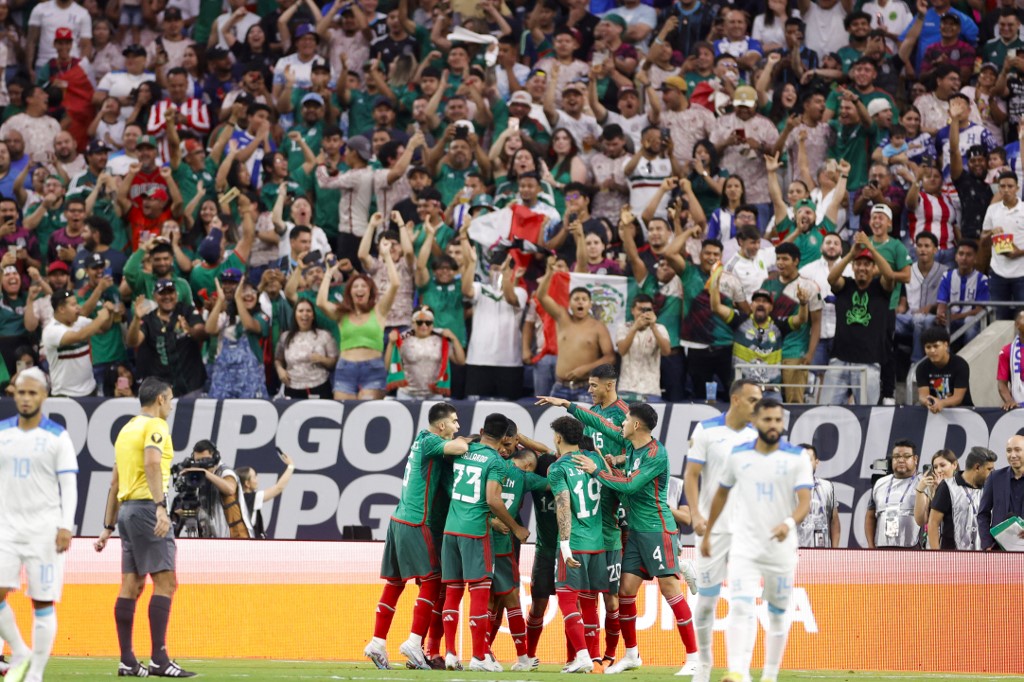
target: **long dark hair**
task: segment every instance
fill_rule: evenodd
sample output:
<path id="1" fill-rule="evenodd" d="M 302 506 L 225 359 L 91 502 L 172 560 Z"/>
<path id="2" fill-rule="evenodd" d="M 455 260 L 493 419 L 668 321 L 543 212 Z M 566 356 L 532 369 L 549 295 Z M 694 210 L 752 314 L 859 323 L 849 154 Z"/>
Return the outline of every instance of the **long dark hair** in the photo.
<path id="1" fill-rule="evenodd" d="M 316 308 L 314 304 L 307 299 L 300 299 L 296 304 L 293 309 L 292 317 L 290 325 L 290 330 L 288 331 L 284 341 L 284 348 L 286 351 L 299 331 L 297 317 L 298 308 L 304 304 L 309 305 L 313 313 L 312 325 L 310 331 L 315 332 L 319 330 L 316 314 Z"/>
<path id="2" fill-rule="evenodd" d="M 551 137 L 552 141 L 547 154 L 550 171 L 554 176 L 562 167 L 564 163 L 571 169 L 571 160 L 578 155 L 579 151 L 575 139 L 568 129 L 563 127 L 554 130 Z M 554 139 L 560 132 L 565 133 L 569 140 L 570 144 L 570 150 L 560 162 L 558 156 L 554 149 Z M 541 169 L 538 168 L 538 174 Z"/>
<path id="3" fill-rule="evenodd" d="M 696 158 L 696 149 L 703 148 L 708 152 L 709 158 L 709 162 L 706 171 L 712 176 L 716 176 L 720 173 L 719 160 L 719 155 L 714 144 L 707 138 L 703 138 L 695 143 L 693 147 L 692 156 Z"/>

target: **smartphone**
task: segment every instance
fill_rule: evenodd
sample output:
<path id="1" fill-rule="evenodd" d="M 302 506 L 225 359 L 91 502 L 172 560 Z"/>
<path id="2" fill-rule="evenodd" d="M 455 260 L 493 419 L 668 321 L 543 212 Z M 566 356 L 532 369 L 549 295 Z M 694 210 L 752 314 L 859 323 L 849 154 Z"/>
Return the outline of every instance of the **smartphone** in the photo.
<path id="1" fill-rule="evenodd" d="M 1007 54 L 1006 58 L 1009 59 L 1014 59 L 1016 58 L 1018 53 L 1018 49 L 1016 48 L 1011 48 L 1007 50 Z"/>
<path id="2" fill-rule="evenodd" d="M 508 122 L 507 129 L 510 131 L 515 132 L 519 130 L 520 126 L 520 120 L 515 117 L 511 117 Z"/>
<path id="3" fill-rule="evenodd" d="M 9 245 L 8 248 L 8 253 L 12 254 L 16 256 L 18 251 L 18 246 L 16 245 Z"/>
<path id="4" fill-rule="evenodd" d="M 321 252 L 318 250 L 314 250 L 307 254 L 303 259 L 303 264 L 307 265 L 320 264 L 322 257 Z"/>
<path id="5" fill-rule="evenodd" d="M 16 371 L 19 372 L 23 371 L 31 366 L 29 363 L 23 360 L 17 360 L 16 363 Z"/>
<path id="6" fill-rule="evenodd" d="M 746 142 L 746 133 L 745 129 L 740 129 L 735 129 L 734 133 L 736 137 L 739 142 Z"/>
<path id="7" fill-rule="evenodd" d="M 932 466 L 931 464 L 924 464 L 923 469 L 922 474 L 927 475 L 931 472 Z"/>
<path id="8" fill-rule="evenodd" d="M 122 390 L 127 390 L 130 386 L 130 381 L 128 377 L 119 377 L 116 381 L 116 388 Z"/>
<path id="9" fill-rule="evenodd" d="M 113 276 L 113 272 L 111 267 L 108 267 L 104 269 L 103 274 L 104 277 L 111 277 Z"/>
<path id="10" fill-rule="evenodd" d="M 571 213 L 567 215 L 568 223 L 571 224 L 575 223 L 578 219 L 578 214 L 576 213 Z"/>

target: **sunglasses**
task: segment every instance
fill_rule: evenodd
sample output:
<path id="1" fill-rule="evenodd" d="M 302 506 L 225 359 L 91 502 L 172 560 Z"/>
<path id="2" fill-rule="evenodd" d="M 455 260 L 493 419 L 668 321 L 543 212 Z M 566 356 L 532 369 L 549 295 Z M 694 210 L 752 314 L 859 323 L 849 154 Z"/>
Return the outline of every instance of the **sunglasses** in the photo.
<path id="1" fill-rule="evenodd" d="M 571 192 L 566 195 L 566 200 L 570 200 L 570 201 L 579 199 L 582 195 L 578 192 Z"/>
<path id="2" fill-rule="evenodd" d="M 433 321 L 423 320 L 416 320 L 414 322 L 416 326 L 431 326 L 434 324 Z"/>

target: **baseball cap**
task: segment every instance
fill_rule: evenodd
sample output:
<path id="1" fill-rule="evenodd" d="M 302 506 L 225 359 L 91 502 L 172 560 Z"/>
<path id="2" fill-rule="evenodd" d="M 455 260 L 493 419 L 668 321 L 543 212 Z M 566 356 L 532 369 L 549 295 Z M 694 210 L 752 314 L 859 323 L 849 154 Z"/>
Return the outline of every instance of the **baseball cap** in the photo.
<path id="1" fill-rule="evenodd" d="M 1001 69 L 992 62 L 985 62 L 980 66 L 980 71 L 986 70 L 990 70 L 998 75 Z"/>
<path id="2" fill-rule="evenodd" d="M 178 21 L 184 19 L 180 8 L 174 7 L 169 7 L 164 10 L 163 17 L 164 21 Z"/>
<path id="3" fill-rule="evenodd" d="M 873 261 L 874 259 L 871 250 L 867 248 L 863 248 L 854 258 L 854 260 L 863 259 L 868 259 Z"/>
<path id="4" fill-rule="evenodd" d="M 619 98 L 627 94 L 631 94 L 638 97 L 639 96 L 636 88 L 631 85 L 626 85 L 619 88 L 618 92 Z"/>
<path id="5" fill-rule="evenodd" d="M 378 96 L 374 101 L 373 107 L 376 108 L 380 106 L 385 106 L 394 110 L 394 103 L 390 99 L 385 96 Z"/>
<path id="6" fill-rule="evenodd" d="M 685 80 L 679 76 L 670 76 L 662 83 L 661 90 L 672 88 L 676 89 L 683 93 L 688 92 L 688 86 Z"/>
<path id="7" fill-rule="evenodd" d="M 294 34 L 294 40 L 297 40 L 307 35 L 313 35 L 319 43 L 320 38 L 312 24 L 307 23 L 303 23 L 296 28 Z"/>
<path id="8" fill-rule="evenodd" d="M 51 273 L 55 272 L 60 271 L 70 274 L 70 268 L 65 262 L 57 260 L 50 264 L 47 269 L 47 273 Z"/>
<path id="9" fill-rule="evenodd" d="M 206 51 L 206 56 L 207 62 L 219 59 L 230 57 L 230 52 L 223 48 L 214 46 L 216 47 L 211 48 Z"/>
<path id="10" fill-rule="evenodd" d="M 555 37 L 562 34 L 569 35 L 578 43 L 582 43 L 581 33 L 576 29 L 567 25 L 563 25 L 562 27 L 557 29 L 554 34 Z"/>
<path id="11" fill-rule="evenodd" d="M 773 302 L 773 295 L 766 289 L 762 288 L 755 290 L 751 296 L 751 300 L 759 298 L 766 298 L 769 302 Z"/>
<path id="12" fill-rule="evenodd" d="M 136 145 L 137 147 L 148 146 L 155 148 L 158 148 L 158 143 L 155 137 L 151 135 L 143 135 L 138 138 Z"/>
<path id="13" fill-rule="evenodd" d="M 243 91 L 237 95 L 232 104 L 239 104 L 247 106 L 255 101 L 254 97 L 249 93 Z"/>
<path id="14" fill-rule="evenodd" d="M 431 174 L 425 166 L 421 165 L 412 165 L 409 169 L 407 174 L 411 177 L 413 175 L 418 173 L 424 175 L 431 176 Z"/>
<path id="15" fill-rule="evenodd" d="M 70 291 L 65 289 L 54 292 L 51 297 L 51 305 L 54 310 L 60 307 L 63 303 L 69 299 L 74 298 L 74 294 Z"/>
<path id="16" fill-rule="evenodd" d="M 99 140 L 91 140 L 87 148 L 86 154 L 109 153 L 111 149 L 106 144 Z"/>
<path id="17" fill-rule="evenodd" d="M 601 21 L 602 20 L 615 24 L 619 26 L 624 30 L 627 29 L 627 23 L 625 19 L 621 16 L 617 14 L 613 13 L 608 13 L 601 17 Z"/>
<path id="18" fill-rule="evenodd" d="M 570 92 L 574 92 L 581 95 L 585 93 L 585 89 L 582 83 L 576 82 L 572 82 L 565 86 L 563 94 L 567 94 Z"/>
<path id="19" fill-rule="evenodd" d="M 961 20 L 957 13 L 949 12 L 940 18 L 940 23 L 948 21 L 958 24 L 961 24 Z"/>
<path id="20" fill-rule="evenodd" d="M 84 259 L 84 267 L 88 268 L 105 267 L 106 265 L 106 259 L 99 253 L 92 253 Z"/>
<path id="21" fill-rule="evenodd" d="M 794 213 L 798 212 L 802 208 L 808 208 L 813 211 L 816 211 L 816 205 L 814 201 L 810 199 L 805 198 L 798 201 L 794 206 Z"/>
<path id="22" fill-rule="evenodd" d="M 346 142 L 346 147 L 356 152 L 360 158 L 368 162 L 372 157 L 372 148 L 370 143 L 365 137 L 357 136 L 348 139 Z"/>
<path id="23" fill-rule="evenodd" d="M 312 104 L 318 105 L 322 107 L 325 103 L 323 98 L 320 94 L 316 93 L 308 93 L 303 97 L 301 101 L 301 105 Z"/>
<path id="24" fill-rule="evenodd" d="M 74 39 L 72 29 L 64 27 L 61 27 L 56 29 L 54 36 L 54 41 L 71 41 Z"/>
<path id="25" fill-rule="evenodd" d="M 984 146 L 979 144 L 970 146 L 967 151 L 967 159 L 978 157 L 978 156 L 982 157 L 987 158 L 987 151 Z"/>
<path id="26" fill-rule="evenodd" d="M 754 88 L 749 86 L 740 86 L 734 90 L 732 102 L 734 106 L 741 106 L 753 108 L 757 105 L 757 94 Z"/>
<path id="27" fill-rule="evenodd" d="M 187 138 L 182 143 L 182 150 L 186 155 L 203 150 L 203 146 L 201 142 L 194 138 Z"/>
<path id="28" fill-rule="evenodd" d="M 171 291 L 176 291 L 175 283 L 169 279 L 161 279 L 156 282 L 154 286 L 154 293 L 160 294 L 163 293 L 167 293 Z"/>
<path id="29" fill-rule="evenodd" d="M 140 45 L 136 44 L 133 44 L 126 47 L 122 50 L 122 54 L 124 57 L 141 56 L 146 56 L 146 49 Z"/>
<path id="30" fill-rule="evenodd" d="M 528 92 L 521 90 L 513 93 L 509 100 L 509 105 L 520 104 L 528 106 L 532 106 L 532 99 Z"/>
<path id="31" fill-rule="evenodd" d="M 871 214 L 879 213 L 884 215 L 890 219 L 891 221 L 893 217 L 892 211 L 888 205 L 883 204 L 879 203 L 874 205 L 871 210 Z"/>
<path id="32" fill-rule="evenodd" d="M 169 197 L 167 190 L 161 186 L 157 186 L 155 187 L 151 187 L 145 192 L 144 196 L 148 198 L 155 199 L 161 201 L 167 201 Z"/>
<path id="33" fill-rule="evenodd" d="M 242 274 L 241 271 L 235 268 L 226 268 L 220 273 L 219 278 L 221 282 L 240 282 L 242 278 Z"/>
<path id="34" fill-rule="evenodd" d="M 470 209 L 482 207 L 490 209 L 494 209 L 494 200 L 492 196 L 488 194 L 482 194 L 473 197 L 470 203 Z"/>
<path id="35" fill-rule="evenodd" d="M 870 116 L 874 116 L 887 111 L 891 111 L 891 105 L 887 98 L 875 98 L 867 105 L 867 109 Z"/>

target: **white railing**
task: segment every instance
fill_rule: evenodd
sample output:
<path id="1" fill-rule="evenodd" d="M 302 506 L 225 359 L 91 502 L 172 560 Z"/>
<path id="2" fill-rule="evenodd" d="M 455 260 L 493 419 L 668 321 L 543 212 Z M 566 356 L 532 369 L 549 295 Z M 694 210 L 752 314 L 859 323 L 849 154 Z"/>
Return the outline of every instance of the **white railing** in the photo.
<path id="1" fill-rule="evenodd" d="M 852 390 L 858 397 L 858 404 L 863 405 L 867 403 L 868 389 L 868 365 L 842 365 L 841 370 L 855 372 L 859 375 L 859 382 L 852 384 L 825 384 L 823 377 L 820 383 L 816 381 L 812 384 L 789 384 L 783 383 L 771 384 L 772 387 L 784 388 L 789 387 L 801 387 L 805 389 L 816 386 L 816 403 L 820 404 L 822 389 L 844 388 Z M 828 365 L 803 365 L 781 364 L 739 363 L 734 365 L 734 379 L 744 378 L 747 371 L 762 371 L 766 369 L 794 371 L 807 370 L 813 375 L 819 373 L 823 374 L 830 370 L 836 371 L 840 368 Z"/>

